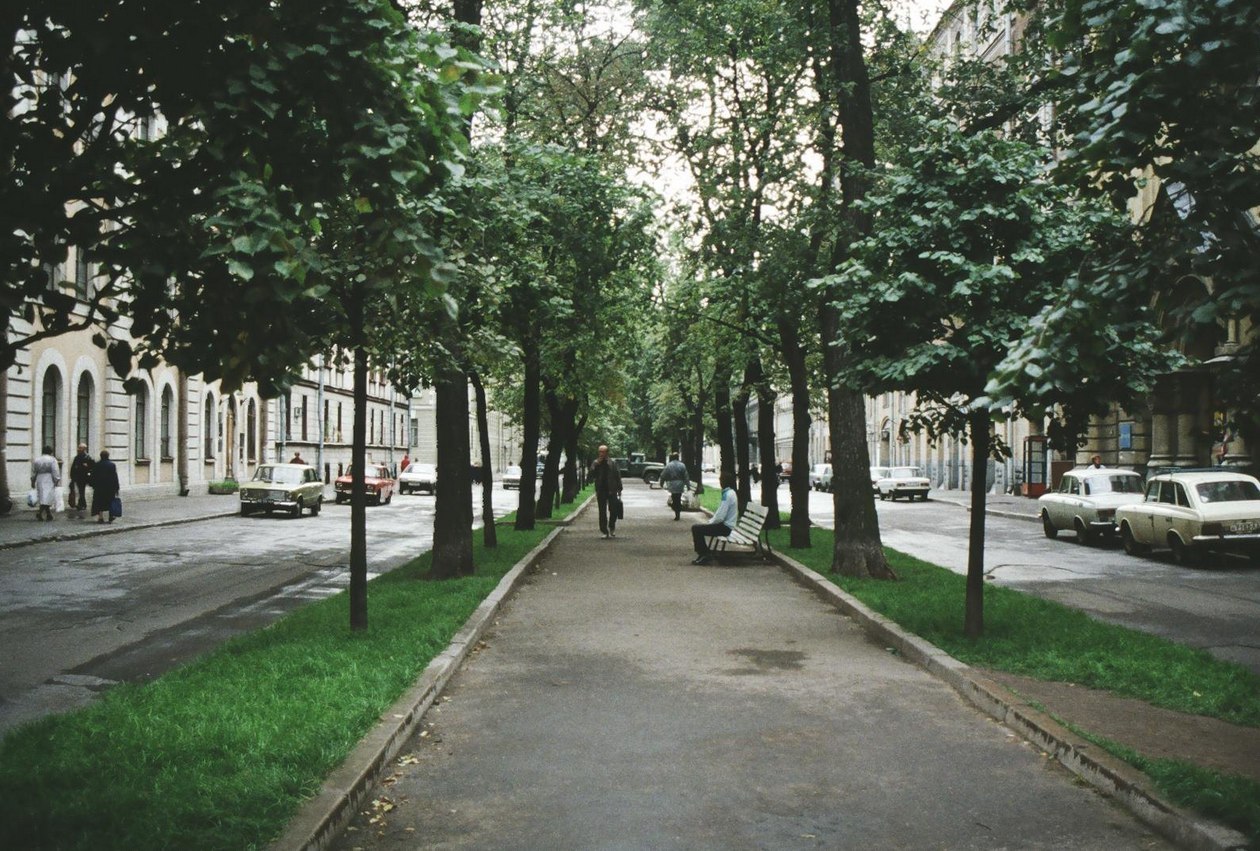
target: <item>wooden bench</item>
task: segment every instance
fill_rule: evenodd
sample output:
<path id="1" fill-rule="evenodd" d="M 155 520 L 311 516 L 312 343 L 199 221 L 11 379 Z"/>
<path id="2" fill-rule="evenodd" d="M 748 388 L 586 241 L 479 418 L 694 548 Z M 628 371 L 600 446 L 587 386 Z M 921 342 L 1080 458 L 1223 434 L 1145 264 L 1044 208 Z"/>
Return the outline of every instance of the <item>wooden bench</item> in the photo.
<path id="1" fill-rule="evenodd" d="M 767 509 L 759 504 L 750 502 L 738 519 L 729 536 L 713 536 L 708 541 L 708 549 L 715 554 L 727 554 L 729 543 L 750 548 L 748 554 L 758 556 L 763 559 L 769 559 L 771 550 L 768 538 L 764 528 L 767 516 Z"/>

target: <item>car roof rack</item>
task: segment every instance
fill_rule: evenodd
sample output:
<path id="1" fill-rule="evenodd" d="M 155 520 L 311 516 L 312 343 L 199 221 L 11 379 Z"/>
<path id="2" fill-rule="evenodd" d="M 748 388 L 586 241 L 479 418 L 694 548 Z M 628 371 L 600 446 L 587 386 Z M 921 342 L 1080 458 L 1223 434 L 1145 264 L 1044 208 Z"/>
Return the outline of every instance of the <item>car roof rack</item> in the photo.
<path id="1" fill-rule="evenodd" d="M 1192 467 L 1182 466 L 1170 466 L 1148 467 L 1148 476 L 1176 473 L 1210 472 L 1214 473 L 1227 472 L 1248 474 L 1248 465 L 1215 465 L 1213 466 L 1196 466 Z"/>

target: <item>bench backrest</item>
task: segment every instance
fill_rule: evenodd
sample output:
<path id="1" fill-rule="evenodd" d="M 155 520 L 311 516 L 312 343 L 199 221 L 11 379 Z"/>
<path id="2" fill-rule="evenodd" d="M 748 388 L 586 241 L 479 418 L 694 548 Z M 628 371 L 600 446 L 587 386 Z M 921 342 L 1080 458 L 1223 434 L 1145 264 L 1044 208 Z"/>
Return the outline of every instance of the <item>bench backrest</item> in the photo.
<path id="1" fill-rule="evenodd" d="M 731 536 L 733 540 L 745 539 L 749 542 L 757 540 L 765 524 L 767 516 L 767 511 L 765 507 L 759 504 L 750 502 L 738 519 Z"/>

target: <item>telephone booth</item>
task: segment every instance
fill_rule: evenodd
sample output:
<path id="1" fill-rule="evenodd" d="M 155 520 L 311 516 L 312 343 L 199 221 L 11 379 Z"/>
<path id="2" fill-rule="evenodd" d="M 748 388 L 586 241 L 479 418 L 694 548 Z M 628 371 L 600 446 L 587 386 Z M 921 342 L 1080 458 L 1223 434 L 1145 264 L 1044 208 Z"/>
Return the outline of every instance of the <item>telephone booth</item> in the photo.
<path id="1" fill-rule="evenodd" d="M 1024 496 L 1031 498 L 1039 497 L 1047 491 L 1049 469 L 1047 440 L 1045 435 L 1031 435 L 1024 438 L 1023 445 L 1023 479 L 1022 492 Z"/>

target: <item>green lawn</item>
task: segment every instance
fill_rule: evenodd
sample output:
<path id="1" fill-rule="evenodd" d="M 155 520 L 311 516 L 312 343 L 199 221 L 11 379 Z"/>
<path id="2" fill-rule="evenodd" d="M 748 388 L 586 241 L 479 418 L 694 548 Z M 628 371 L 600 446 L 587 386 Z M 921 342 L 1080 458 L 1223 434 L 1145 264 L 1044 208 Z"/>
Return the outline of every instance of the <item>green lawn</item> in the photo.
<path id="1" fill-rule="evenodd" d="M 445 582 L 424 581 L 431 554 L 374 580 L 369 587 L 369 630 L 351 634 L 346 593 L 305 607 L 264 630 L 232 640 L 210 654 L 145 686 L 118 686 L 92 706 L 72 714 L 47 718 L 12 732 L 0 744 L 0 847 L 18 849 L 240 849 L 265 847 L 388 708 L 414 682 L 510 568 L 543 539 L 555 525 L 541 522 L 533 532 L 518 533 L 500 524 L 498 549 L 485 552 L 475 532 L 477 576 Z"/>

